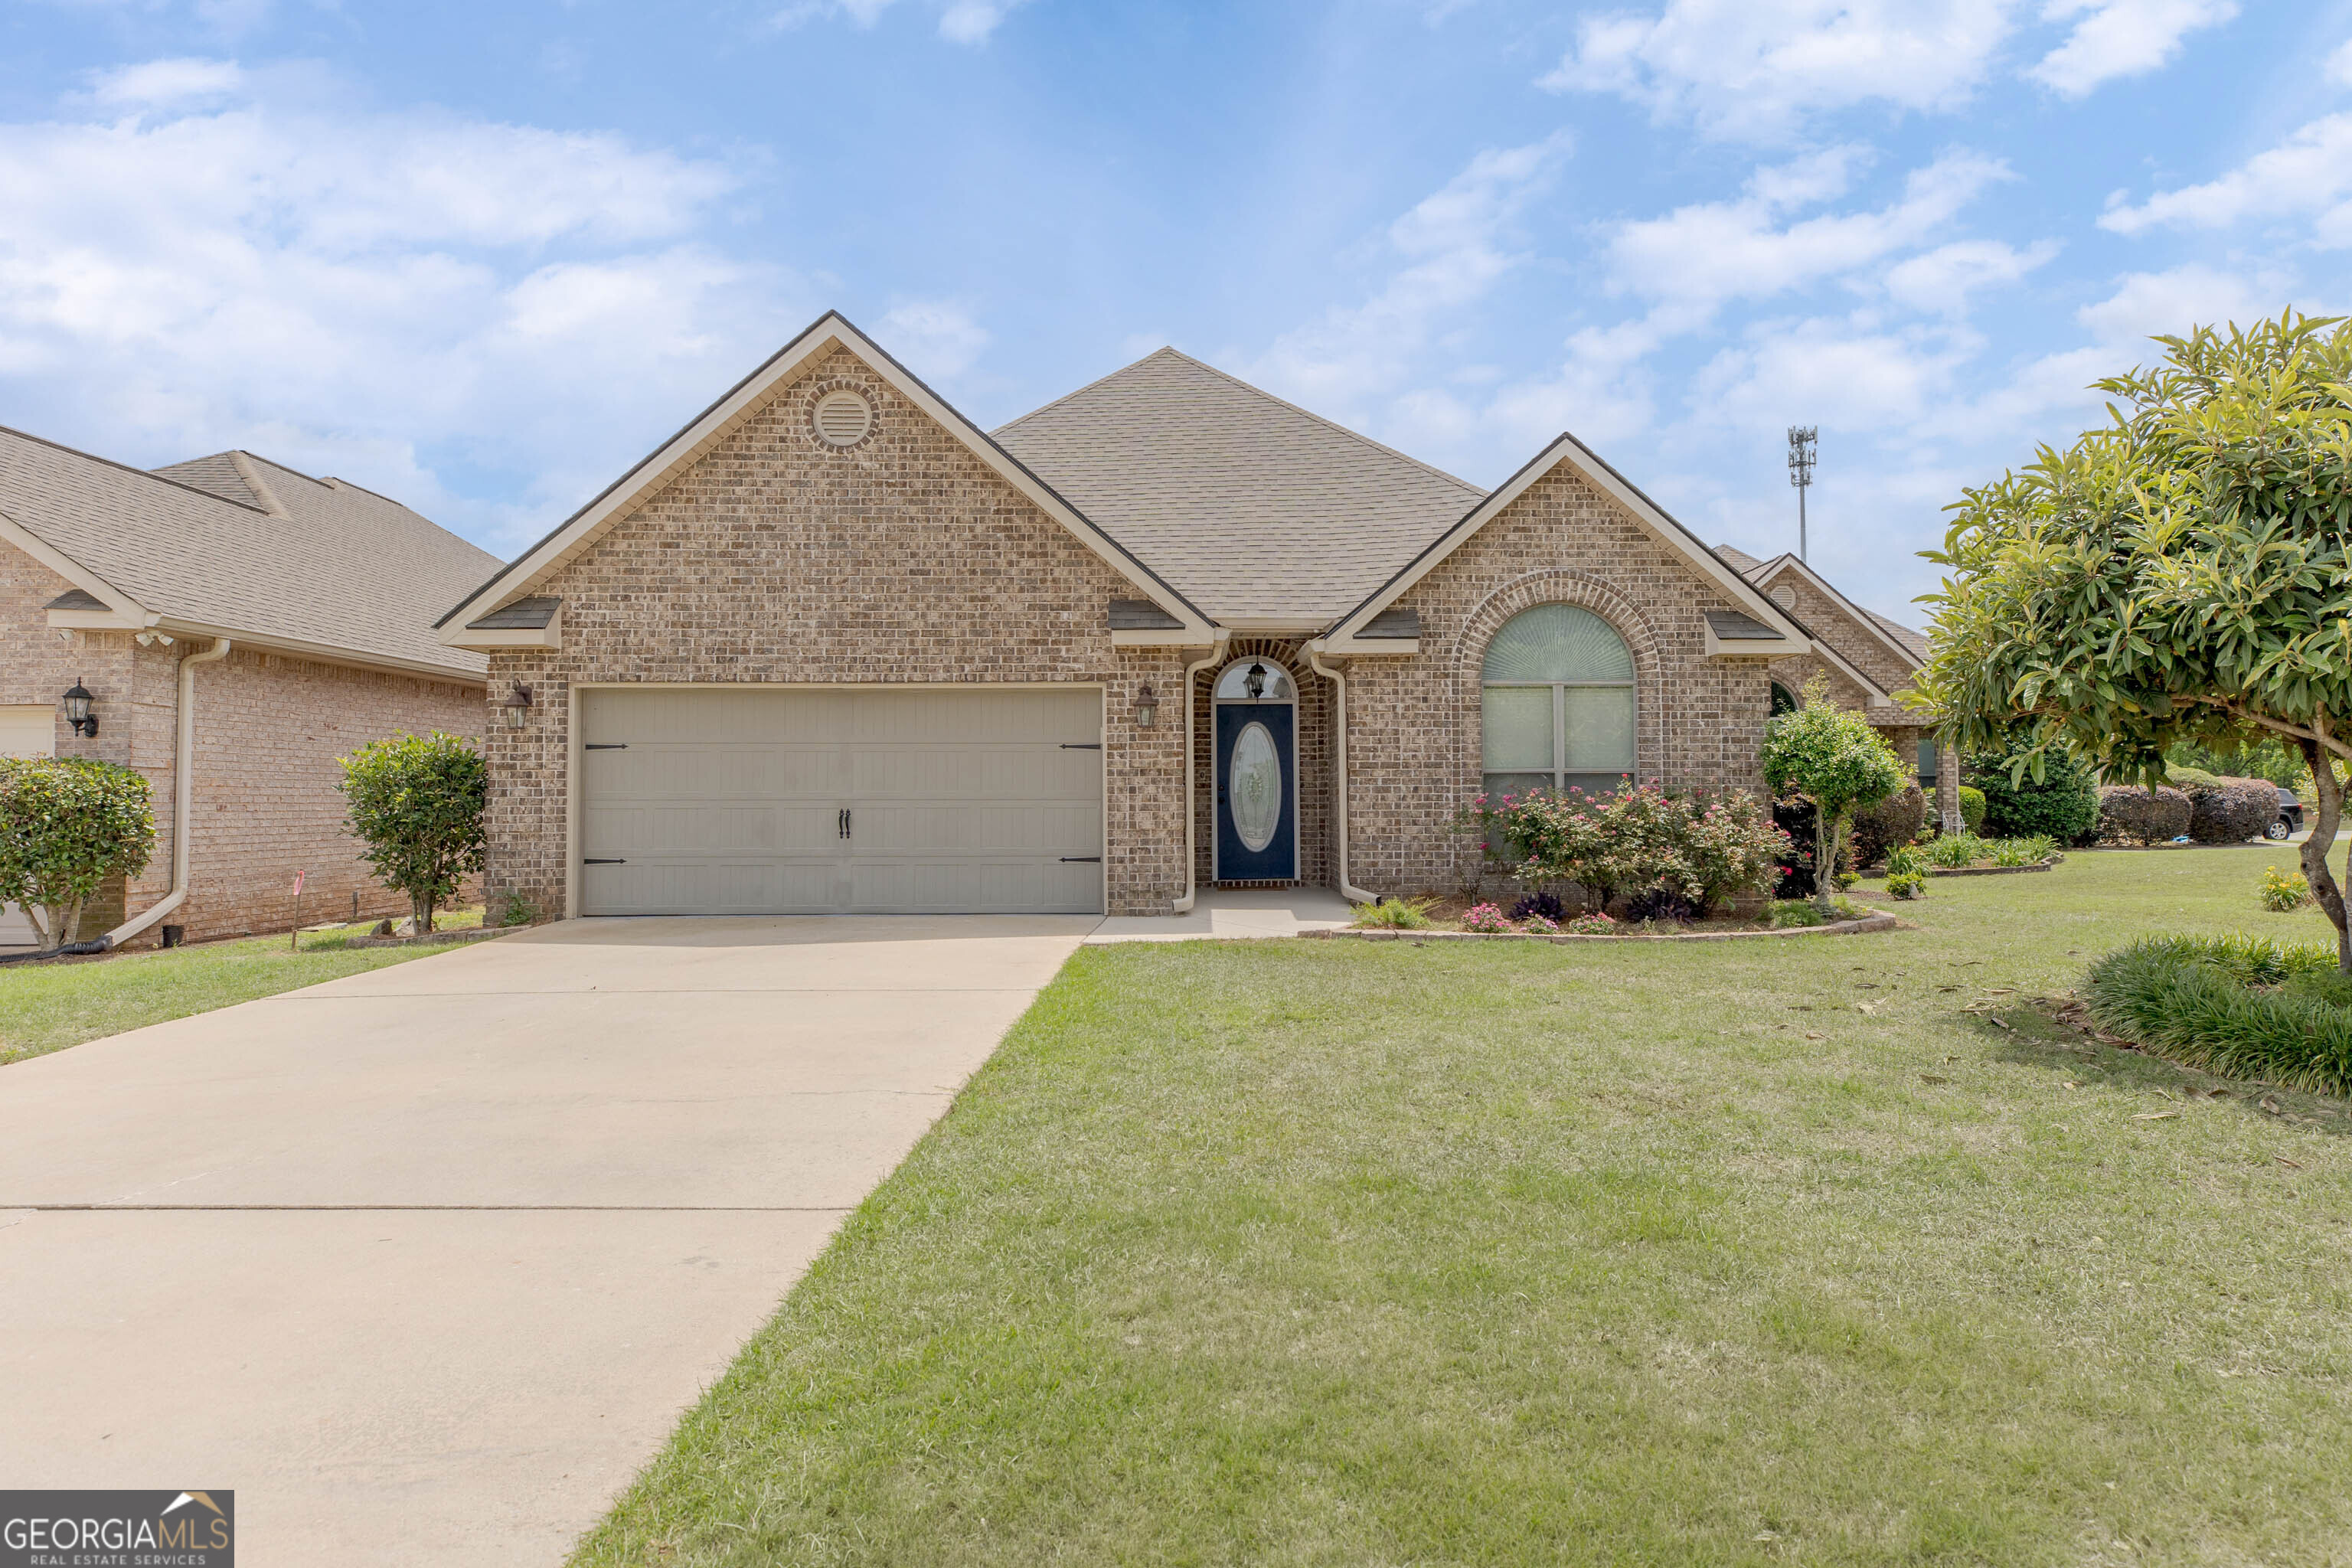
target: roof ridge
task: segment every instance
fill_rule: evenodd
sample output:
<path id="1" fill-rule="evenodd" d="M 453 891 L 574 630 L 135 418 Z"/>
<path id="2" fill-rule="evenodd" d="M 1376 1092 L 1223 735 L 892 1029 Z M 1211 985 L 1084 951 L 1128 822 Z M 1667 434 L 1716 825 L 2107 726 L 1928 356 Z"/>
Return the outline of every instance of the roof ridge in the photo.
<path id="1" fill-rule="evenodd" d="M 1003 432 L 1069 402 L 1122 374 L 1163 355 L 1185 358 L 1170 345 L 1163 344 L 1160 348 L 1101 375 L 1003 424 L 988 433 L 992 438 Z"/>
<path id="2" fill-rule="evenodd" d="M 202 496 L 208 500 L 268 516 L 264 509 L 181 480 L 96 454 L 12 426 L 0 425 L 0 434 L 14 436 L 99 464 Z"/>
<path id="3" fill-rule="evenodd" d="M 241 454 L 253 461 L 266 464 L 279 471 L 327 489 L 327 481 L 263 455 L 243 448 L 232 448 L 231 450 Z"/>
<path id="4" fill-rule="evenodd" d="M 1352 428 L 1291 402 L 1209 363 L 1169 346 L 1159 351 L 1226 381 L 1242 389 L 1349 438 L 1364 446 L 1407 463 L 1483 499 L 1488 492 L 1484 489 L 1402 451 L 1375 440 Z"/>

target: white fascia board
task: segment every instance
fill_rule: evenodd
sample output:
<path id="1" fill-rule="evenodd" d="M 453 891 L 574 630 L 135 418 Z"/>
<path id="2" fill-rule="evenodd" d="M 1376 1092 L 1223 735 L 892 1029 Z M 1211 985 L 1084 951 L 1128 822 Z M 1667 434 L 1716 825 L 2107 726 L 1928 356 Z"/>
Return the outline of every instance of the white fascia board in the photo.
<path id="1" fill-rule="evenodd" d="M 1129 584 L 1183 625 L 1171 637 L 1195 645 L 1211 642 L 1216 630 L 1206 616 L 1118 544 L 1050 487 L 841 316 L 830 310 L 661 447 L 444 616 L 436 628 L 446 631 L 526 595 L 540 579 L 590 544 L 601 531 L 708 451 L 819 355 L 837 345 L 847 350 L 935 422 L 957 437 L 988 467 L 1068 531 Z"/>
<path id="2" fill-rule="evenodd" d="M 257 634 L 232 627 L 162 616 L 152 623 L 152 629 L 181 638 L 195 637 L 227 638 L 239 649 L 262 649 L 290 654 L 318 662 L 341 667 L 414 675 L 462 685 L 487 686 L 487 672 L 462 666 L 452 666 L 324 644 L 265 633 Z"/>
<path id="3" fill-rule="evenodd" d="M 1306 646 L 1327 658 L 1364 658 L 1417 656 L 1421 650 L 1421 638 L 1364 638 L 1334 637 L 1314 640 Z"/>
<path id="4" fill-rule="evenodd" d="M 90 630 L 142 630 L 155 623 L 152 617 L 128 616 L 110 610 L 50 610 L 46 611 L 47 625 L 53 629 Z"/>
<path id="5" fill-rule="evenodd" d="M 1791 639 L 1792 652 L 1809 647 L 1812 640 L 1803 628 L 1696 537 L 1570 434 L 1564 433 L 1496 489 L 1490 493 L 1403 570 L 1331 628 L 1327 638 L 1335 643 L 1351 642 L 1355 632 L 1406 593 L 1484 526 L 1564 461 L 1619 504 L 1641 524 L 1737 605 Z"/>
<path id="6" fill-rule="evenodd" d="M 0 511 L 0 541 L 11 544 L 72 585 L 105 602 L 109 611 L 50 611 L 49 626 L 92 629 L 140 629 L 155 625 L 159 617 L 123 593 L 5 513 Z M 58 619 L 62 616 L 104 617 L 85 622 Z"/>
<path id="7" fill-rule="evenodd" d="M 1847 614 L 1849 618 L 1911 668 L 1917 669 L 1922 662 L 1918 655 L 1895 639 L 1867 614 L 1793 553 L 1783 553 L 1759 570 L 1756 581 L 1759 589 L 1767 586 L 1784 571 L 1794 570 Z"/>
<path id="8" fill-rule="evenodd" d="M 1151 647 L 1203 646 L 1211 640 L 1210 637 L 1185 627 L 1116 630 L 1108 633 L 1114 647 Z"/>

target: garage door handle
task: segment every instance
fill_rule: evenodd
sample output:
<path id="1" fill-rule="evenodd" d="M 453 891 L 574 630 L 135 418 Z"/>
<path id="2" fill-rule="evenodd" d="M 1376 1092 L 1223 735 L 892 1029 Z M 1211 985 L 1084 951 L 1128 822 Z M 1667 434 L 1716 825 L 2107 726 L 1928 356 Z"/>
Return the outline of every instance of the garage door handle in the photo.
<path id="1" fill-rule="evenodd" d="M 626 743 L 584 743 L 583 750 L 598 750 L 628 749 Z"/>
<path id="2" fill-rule="evenodd" d="M 1101 863 L 1102 857 L 1098 856 L 1092 857 L 1064 857 L 1060 858 L 1062 863 Z"/>
<path id="3" fill-rule="evenodd" d="M 583 864 L 588 865 L 613 864 L 626 864 L 625 858 L 583 858 Z"/>
<path id="4" fill-rule="evenodd" d="M 845 839 L 852 837 L 853 816 L 851 808 L 842 808 L 837 815 L 837 837 Z"/>
<path id="5" fill-rule="evenodd" d="M 1103 750 L 1101 742 L 1084 742 L 1078 743 L 1066 742 L 1061 744 L 1060 749 L 1071 749 Z"/>

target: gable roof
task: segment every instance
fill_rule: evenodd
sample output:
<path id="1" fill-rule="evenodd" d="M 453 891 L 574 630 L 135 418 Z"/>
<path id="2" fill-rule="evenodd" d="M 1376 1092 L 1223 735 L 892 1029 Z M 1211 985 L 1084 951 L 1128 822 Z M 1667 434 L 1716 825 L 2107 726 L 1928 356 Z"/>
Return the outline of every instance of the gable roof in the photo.
<path id="1" fill-rule="evenodd" d="M 1157 567 L 1222 625 L 1318 629 L 1356 604 L 1485 495 L 1482 489 L 1174 351 L 1166 347 L 997 429 L 997 440 Z"/>
<path id="2" fill-rule="evenodd" d="M 835 311 L 829 310 L 584 506 L 449 609 L 434 623 L 445 643 L 463 647 L 469 622 L 526 594 L 533 584 L 581 552 L 646 499 L 770 404 L 817 357 L 837 346 L 852 353 L 1174 619 L 1184 636 L 1205 645 L 1214 637 L 1212 624 L 1201 609 L 1020 460 Z"/>
<path id="3" fill-rule="evenodd" d="M 1927 639 L 1916 631 L 1854 604 L 1825 578 L 1793 552 L 1786 552 L 1761 563 L 1720 545 L 1717 552 L 1727 559 L 1737 556 L 1749 563 L 1740 569 L 1743 574 L 1761 587 L 1786 573 L 1794 571 L 1899 658 L 1915 667 L 1925 661 L 1928 652 Z"/>
<path id="4" fill-rule="evenodd" d="M 104 604 L 124 626 L 239 637 L 290 649 L 473 680 L 483 679 L 487 660 L 441 646 L 427 629 L 434 610 L 496 559 L 394 501 L 337 479 L 320 479 L 244 453 L 215 454 L 156 473 L 140 469 L 0 426 L 0 535 Z M 264 506 L 239 475 L 247 467 L 281 504 Z M 226 476 L 234 477 L 242 494 L 222 494 Z"/>
<path id="5" fill-rule="evenodd" d="M 1343 643 L 1361 635 L 1369 623 L 1540 479 L 1565 464 L 1617 502 L 1646 531 L 1766 628 L 1790 640 L 1794 651 L 1810 647 L 1815 640 L 1802 623 L 1779 606 L 1630 481 L 1570 434 L 1565 431 L 1496 490 L 1491 492 L 1372 593 L 1334 622 L 1325 635 L 1326 642 Z"/>

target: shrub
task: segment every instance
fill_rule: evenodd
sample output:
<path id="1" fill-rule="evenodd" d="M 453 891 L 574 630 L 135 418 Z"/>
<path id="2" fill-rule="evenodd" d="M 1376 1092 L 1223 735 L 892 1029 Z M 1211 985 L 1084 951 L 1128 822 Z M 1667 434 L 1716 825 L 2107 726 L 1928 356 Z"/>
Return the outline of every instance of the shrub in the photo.
<path id="1" fill-rule="evenodd" d="M 372 742 L 341 760 L 341 789 L 347 801 L 349 828 L 367 847 L 362 854 L 384 886 L 408 895 L 417 934 L 431 932 L 435 909 L 457 894 L 466 876 L 481 868 L 488 775 L 480 754 L 462 738 L 436 731 L 428 737 L 404 735 Z"/>
<path id="2" fill-rule="evenodd" d="M 2260 896 L 2263 908 L 2273 912 L 2290 912 L 2310 901 L 2311 894 L 2307 879 L 2302 873 L 2283 873 L 2274 865 L 2266 868 L 2261 884 Z"/>
<path id="3" fill-rule="evenodd" d="M 2178 740 L 2166 749 L 2164 755 L 2168 770 L 2177 780 L 2184 768 L 2200 770 L 2215 775 L 2237 775 L 2264 779 L 2276 785 L 2295 789 L 2309 779 L 2309 768 L 2291 742 L 2274 732 L 2257 730 L 2245 732 L 2238 744 L 2231 746 Z"/>
<path id="4" fill-rule="evenodd" d="M 1914 842 L 1922 833 L 1927 817 L 1927 800 L 1920 786 L 1913 782 L 1878 802 L 1854 810 L 1852 825 L 1853 866 L 1862 867 L 1875 864 L 1893 849 Z"/>
<path id="5" fill-rule="evenodd" d="M 2167 783 L 2192 796 L 2194 789 L 2216 785 L 2221 782 L 2219 776 L 2203 769 L 2190 766 L 2167 768 Z"/>
<path id="6" fill-rule="evenodd" d="M 1825 918 L 1809 899 L 1777 900 L 1770 907 L 1769 922 L 1774 929 L 1815 927 L 1824 923 Z"/>
<path id="7" fill-rule="evenodd" d="M 2199 843 L 2234 844 L 2257 837 L 2278 814 L 2277 786 L 2266 780 L 2222 777 L 2184 790 L 2191 804 L 2191 819 L 2187 832 Z"/>
<path id="8" fill-rule="evenodd" d="M 2100 824 L 2099 800 L 2092 773 L 2072 752 L 2056 748 L 2041 756 L 2042 777 L 2036 781 L 2029 770 L 2012 782 L 2012 766 L 2026 749 L 2021 742 L 2003 751 L 1971 753 L 1965 761 L 1965 771 L 1987 797 L 1981 831 L 1993 837 L 2029 837 L 2042 833 L 2066 846 L 2088 841 Z"/>
<path id="9" fill-rule="evenodd" d="M 2146 938 L 2096 962 L 2084 985 L 2090 1012 L 2102 1026 L 2191 1066 L 2227 1076 L 2266 1079 L 2301 1089 L 2337 1095 L 2352 1092 L 2352 1008 L 2328 998 L 2336 994 L 2308 978 L 2337 968 L 2333 945 L 2285 947 L 2256 938 Z"/>
<path id="10" fill-rule="evenodd" d="M 1815 806 L 1815 860 L 1833 873 L 1840 865 L 1849 819 L 1856 808 L 1874 804 L 1903 787 L 1906 778 L 1901 763 L 1883 736 L 1858 713 L 1834 706 L 1828 699 L 1826 681 L 1819 678 L 1806 686 L 1801 707 L 1769 720 L 1761 756 L 1765 775 L 1778 795 L 1801 795 Z M 1817 877 L 1813 898 L 1825 910 L 1831 895 Z"/>
<path id="11" fill-rule="evenodd" d="M 2108 785 L 2098 790 L 2099 817 L 2102 838 L 2116 842 L 2127 840 L 2145 845 L 2168 842 L 2187 833 L 2192 809 L 2188 796 L 2181 791 L 2163 786 Z"/>
<path id="12" fill-rule="evenodd" d="M 1467 823 L 1484 830 L 1488 846 L 1504 845 L 1514 876 L 1529 882 L 1573 881 L 1604 908 L 1621 893 L 1669 886 L 1691 907 L 1701 911 L 1724 899 L 1763 890 L 1789 852 L 1788 841 L 1767 818 L 1761 804 L 1746 795 L 1671 796 L 1653 785 L 1601 795 L 1535 794 L 1475 801 Z"/>
<path id="13" fill-rule="evenodd" d="M 1627 921 L 1645 924 L 1652 921 L 1686 921 L 1698 912 L 1696 901 L 1680 887 L 1663 883 L 1637 891 L 1625 901 L 1624 916 Z"/>
<path id="14" fill-rule="evenodd" d="M 1512 930 L 1512 922 L 1501 909 L 1492 902 L 1482 902 L 1465 910 L 1460 918 L 1461 928 L 1466 931 L 1484 933 L 1503 933 Z"/>
<path id="15" fill-rule="evenodd" d="M 1620 932 L 1620 923 L 1604 912 L 1596 911 L 1580 915 L 1566 923 L 1565 930 L 1570 933 L 1582 935 L 1614 935 Z"/>
<path id="16" fill-rule="evenodd" d="M 136 876 L 145 868 L 152 851 L 152 787 L 142 774 L 121 764 L 80 758 L 0 759 L 0 899 L 21 904 L 46 948 L 77 942 L 83 908 L 102 885 L 115 876 Z"/>
<path id="17" fill-rule="evenodd" d="M 1532 933 L 1549 935 L 1559 933 L 1562 929 L 1561 922 L 1538 912 L 1524 917 L 1521 922 L 1522 929 Z"/>
<path id="18" fill-rule="evenodd" d="M 1960 808 L 1965 830 L 1973 834 L 1982 829 L 1987 808 L 1987 800 L 1983 791 L 1976 786 L 1962 784 L 1958 791 Z"/>
<path id="19" fill-rule="evenodd" d="M 1918 849 L 1904 845 L 1893 850 L 1889 857 L 1886 890 L 1890 896 L 1899 900 L 1915 900 L 1924 896 L 1926 862 Z"/>
<path id="20" fill-rule="evenodd" d="M 1370 904 L 1353 905 L 1353 926 L 1365 929 L 1423 930 L 1430 928 L 1433 923 L 1428 911 L 1436 900 L 1428 898 L 1410 899 L 1391 898 Z"/>
<path id="21" fill-rule="evenodd" d="M 1541 919 L 1556 926 L 1569 917 L 1562 900 L 1556 895 L 1546 891 L 1523 895 L 1511 906 L 1510 918 L 1516 921 L 1528 921 Z"/>
<path id="22" fill-rule="evenodd" d="M 541 917 L 534 901 L 522 892 L 510 890 L 504 896 L 499 924 L 503 927 L 518 927 L 531 924 Z"/>
<path id="23" fill-rule="evenodd" d="M 1687 799 L 1688 818 L 1676 826 L 1681 837 L 1682 858 L 1689 871 L 1685 882 L 1697 913 L 1704 914 L 1727 900 L 1765 892 L 1795 847 L 1757 797 L 1740 791 L 1722 795 L 1695 795 Z"/>

